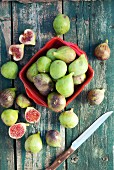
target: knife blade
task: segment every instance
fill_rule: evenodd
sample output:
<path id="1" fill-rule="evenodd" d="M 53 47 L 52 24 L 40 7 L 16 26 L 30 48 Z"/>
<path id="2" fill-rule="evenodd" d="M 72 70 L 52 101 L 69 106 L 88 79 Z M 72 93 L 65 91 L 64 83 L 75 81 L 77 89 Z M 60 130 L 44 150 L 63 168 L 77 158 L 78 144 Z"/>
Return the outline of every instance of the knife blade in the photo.
<path id="1" fill-rule="evenodd" d="M 50 167 L 46 168 L 46 170 L 54 170 L 64 161 L 73 153 L 76 149 L 90 137 L 99 127 L 113 112 L 114 111 L 110 111 L 105 113 L 97 119 L 92 125 L 77 138 L 72 144 L 70 148 L 66 150 L 66 151 L 56 158 L 56 159 Z"/>

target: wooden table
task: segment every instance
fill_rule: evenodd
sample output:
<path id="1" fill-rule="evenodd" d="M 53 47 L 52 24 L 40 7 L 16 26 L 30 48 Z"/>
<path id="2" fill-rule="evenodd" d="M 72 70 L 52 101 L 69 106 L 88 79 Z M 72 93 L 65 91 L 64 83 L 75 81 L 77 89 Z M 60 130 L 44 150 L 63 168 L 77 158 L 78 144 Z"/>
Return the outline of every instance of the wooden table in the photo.
<path id="1" fill-rule="evenodd" d="M 19 43 L 18 37 L 25 29 L 30 28 L 36 32 L 37 36 L 37 42 L 35 46 L 26 46 L 24 58 L 18 64 L 20 70 L 39 49 L 44 46 L 46 42 L 56 35 L 53 30 L 52 23 L 56 15 L 60 12 L 67 14 L 70 17 L 71 25 L 70 31 L 63 36 L 64 40 L 73 42 L 78 44 L 80 48 L 84 50 L 87 53 L 89 61 L 95 72 L 95 76 L 91 82 L 83 91 L 66 109 L 73 108 L 79 119 L 79 125 L 72 129 L 64 129 L 59 123 L 58 118 L 59 114 L 53 112 L 44 107 L 33 104 L 41 113 L 41 120 L 39 124 L 32 125 L 28 128 L 25 136 L 19 140 L 12 140 L 8 135 L 8 127 L 0 120 L 0 170 L 43 170 L 52 163 L 55 159 L 63 150 L 68 148 L 73 140 L 75 139 L 102 114 L 107 111 L 114 110 L 114 58 L 113 54 L 114 46 L 114 0 L 79 1 L 73 0 L 69 0 L 46 2 L 27 3 L 24 3 L 25 0 L 21 0 L 21 2 L 0 2 L 0 60 L 0 65 L 12 59 L 8 53 L 8 49 L 11 44 Z M 113 145 L 114 139 L 114 115 L 112 115 L 80 148 L 75 151 L 73 155 L 57 169 L 60 170 L 113 170 L 114 157 L 114 149 Z M 24 145 L 25 139 L 31 134 L 36 133 L 34 132 L 40 131 L 43 142 L 43 150 L 38 154 L 32 154 L 25 152 Z M 106 88 L 105 98 L 102 104 L 98 106 L 90 106 L 86 99 L 88 91 L 93 88 Z M 56 129 L 60 131 L 63 138 L 63 146 L 60 148 L 52 148 L 46 145 L 45 138 L 46 131 L 51 129 Z M 109 45 L 111 49 L 111 56 L 109 60 L 105 61 L 97 60 L 93 53 L 96 45 L 106 40 L 104 39 L 109 39 Z M 10 87 L 17 87 L 17 94 L 26 92 L 19 78 L 13 81 L 3 78 L 0 73 L 0 90 Z M 24 109 L 17 108 L 16 104 L 13 108 L 19 109 L 19 121 L 23 121 Z M 4 109 L 0 107 L 0 113 Z"/>

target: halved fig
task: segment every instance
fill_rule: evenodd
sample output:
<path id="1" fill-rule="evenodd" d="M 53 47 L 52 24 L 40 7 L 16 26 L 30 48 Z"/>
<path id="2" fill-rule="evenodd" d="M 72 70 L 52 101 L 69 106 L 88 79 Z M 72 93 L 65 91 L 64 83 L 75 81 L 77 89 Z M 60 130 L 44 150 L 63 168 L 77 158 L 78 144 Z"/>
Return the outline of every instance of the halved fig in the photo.
<path id="1" fill-rule="evenodd" d="M 19 61 L 23 58 L 24 54 L 24 44 L 14 44 L 16 45 L 11 45 L 9 48 L 9 54 L 13 55 L 13 59 L 16 61 Z"/>
<path id="2" fill-rule="evenodd" d="M 22 44 L 29 45 L 35 45 L 36 44 L 35 40 L 36 40 L 35 32 L 34 34 L 33 30 L 29 29 L 26 29 L 23 34 L 20 35 L 19 40 Z"/>
<path id="3" fill-rule="evenodd" d="M 14 139 L 19 139 L 23 137 L 26 131 L 26 126 L 29 126 L 29 124 L 23 123 L 17 123 L 13 125 L 9 128 L 9 136 Z"/>
<path id="4" fill-rule="evenodd" d="M 25 118 L 27 122 L 31 123 L 35 123 L 39 121 L 41 116 L 40 112 L 33 107 L 27 107 L 27 108 L 25 112 Z"/>

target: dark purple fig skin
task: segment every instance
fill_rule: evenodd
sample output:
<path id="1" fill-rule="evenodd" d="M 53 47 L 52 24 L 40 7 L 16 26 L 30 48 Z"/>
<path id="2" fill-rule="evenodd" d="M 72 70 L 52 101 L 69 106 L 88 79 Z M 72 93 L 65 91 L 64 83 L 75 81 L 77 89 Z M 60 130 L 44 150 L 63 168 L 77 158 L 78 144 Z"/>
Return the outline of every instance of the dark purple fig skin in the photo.
<path id="1" fill-rule="evenodd" d="M 61 147 L 61 141 L 62 141 L 60 132 L 56 130 L 51 130 L 47 132 L 46 137 L 46 141 L 49 146 L 56 147 Z"/>

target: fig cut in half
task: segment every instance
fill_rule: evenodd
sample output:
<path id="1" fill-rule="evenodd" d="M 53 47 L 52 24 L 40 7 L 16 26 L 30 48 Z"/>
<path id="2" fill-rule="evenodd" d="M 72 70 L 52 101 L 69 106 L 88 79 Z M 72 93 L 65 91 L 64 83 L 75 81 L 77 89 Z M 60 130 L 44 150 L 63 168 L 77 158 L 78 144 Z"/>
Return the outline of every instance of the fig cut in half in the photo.
<path id="1" fill-rule="evenodd" d="M 25 112 L 25 118 L 27 122 L 31 123 L 35 123 L 39 121 L 41 116 L 40 112 L 33 107 L 27 107 L 27 108 Z"/>
<path id="2" fill-rule="evenodd" d="M 24 44 L 18 44 L 14 45 L 11 45 L 9 48 L 9 55 L 10 53 L 13 57 L 14 62 L 15 61 L 19 61 L 23 58 L 24 54 Z"/>

